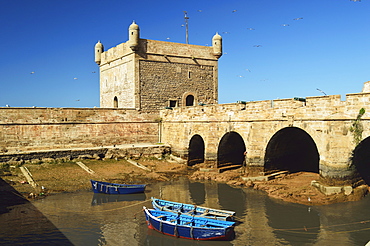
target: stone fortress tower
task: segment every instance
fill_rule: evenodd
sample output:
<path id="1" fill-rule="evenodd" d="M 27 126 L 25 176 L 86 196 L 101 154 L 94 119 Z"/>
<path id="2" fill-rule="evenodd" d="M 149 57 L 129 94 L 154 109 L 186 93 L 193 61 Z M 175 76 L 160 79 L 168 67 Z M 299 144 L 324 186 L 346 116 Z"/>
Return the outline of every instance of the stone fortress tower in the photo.
<path id="1" fill-rule="evenodd" d="M 119 108 L 154 111 L 168 107 L 181 107 L 202 104 L 218 104 L 218 60 L 222 54 L 222 37 L 218 34 L 214 35 L 211 47 L 170 42 L 141 39 L 139 26 L 134 21 L 129 27 L 129 40 L 105 51 L 103 45 L 100 41 L 95 45 L 95 62 L 100 66 L 100 108 Z"/>

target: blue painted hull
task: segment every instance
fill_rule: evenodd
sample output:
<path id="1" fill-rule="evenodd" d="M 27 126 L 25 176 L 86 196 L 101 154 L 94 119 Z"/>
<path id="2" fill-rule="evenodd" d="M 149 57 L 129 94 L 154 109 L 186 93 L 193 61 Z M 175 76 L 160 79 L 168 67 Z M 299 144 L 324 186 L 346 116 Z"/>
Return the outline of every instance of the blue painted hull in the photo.
<path id="1" fill-rule="evenodd" d="M 194 217 L 182 214 L 179 214 L 168 212 L 151 209 L 144 208 L 144 212 L 146 217 L 146 221 L 149 229 L 155 230 L 166 235 L 188 239 L 199 240 L 231 240 L 235 238 L 234 226 L 235 222 L 226 221 L 222 221 L 210 219 Z"/>
<path id="2" fill-rule="evenodd" d="M 119 184 L 106 182 L 91 180 L 92 188 L 94 193 L 115 194 L 127 194 L 140 193 L 144 192 L 146 185 L 142 184 L 137 185 L 125 184 Z"/>
<path id="3" fill-rule="evenodd" d="M 233 211 L 222 210 L 204 207 L 194 205 L 175 202 L 163 200 L 155 198 L 152 197 L 152 204 L 154 209 L 163 211 L 174 212 L 179 212 L 187 214 L 193 216 L 206 218 L 220 220 L 234 221 L 235 212 Z"/>

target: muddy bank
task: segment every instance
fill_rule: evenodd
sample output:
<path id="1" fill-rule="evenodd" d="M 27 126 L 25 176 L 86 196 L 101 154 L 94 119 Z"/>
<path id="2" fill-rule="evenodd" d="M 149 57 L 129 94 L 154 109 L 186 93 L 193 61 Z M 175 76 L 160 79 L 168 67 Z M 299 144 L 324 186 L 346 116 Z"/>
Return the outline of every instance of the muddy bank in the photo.
<path id="1" fill-rule="evenodd" d="M 92 174 L 88 173 L 73 161 L 60 163 L 24 164 L 31 173 L 33 178 L 37 184 L 36 189 L 31 186 L 21 172 L 19 166 L 9 166 L 0 171 L 0 178 L 5 181 L 4 184 L 10 185 L 21 194 L 28 199 L 35 199 L 62 192 L 72 192 L 91 189 L 90 179 L 119 183 L 129 183 L 134 184 L 143 183 L 148 184 L 163 181 L 167 181 L 177 179 L 178 177 L 185 176 L 192 180 L 209 180 L 226 183 L 233 186 L 246 187 L 265 191 L 270 196 L 284 201 L 309 205 L 322 205 L 334 203 L 360 200 L 368 193 L 368 186 L 361 186 L 357 188 L 349 195 L 340 194 L 327 196 L 323 194 L 316 188 L 310 185 L 312 180 L 319 180 L 319 175 L 314 173 L 307 173 L 303 172 L 299 173 L 284 175 L 269 181 L 260 182 L 242 181 L 243 171 L 241 168 L 220 173 L 211 171 L 204 171 L 202 164 L 190 167 L 167 159 L 159 160 L 155 158 L 142 158 L 136 161 L 151 170 L 149 171 L 145 170 L 131 164 L 126 160 L 117 160 L 113 159 L 103 160 L 95 160 L 91 159 L 79 160 L 95 173 Z"/>
<path id="2" fill-rule="evenodd" d="M 329 204 L 361 200 L 365 196 L 369 193 L 369 186 L 364 185 L 354 188 L 352 193 L 348 195 L 341 193 L 333 195 L 326 195 L 322 193 L 315 187 L 311 186 L 311 181 L 315 180 L 319 180 L 319 174 L 316 173 L 304 172 L 280 175 L 274 179 L 267 181 L 245 181 L 240 177 L 244 175 L 242 169 L 237 169 L 235 170 L 225 171 L 224 173 L 195 171 L 190 177 L 190 179 L 197 180 L 213 180 L 219 182 L 223 182 L 234 186 L 249 187 L 258 190 L 264 191 L 271 197 L 282 200 L 287 202 L 296 203 L 307 205 L 325 205 Z"/>

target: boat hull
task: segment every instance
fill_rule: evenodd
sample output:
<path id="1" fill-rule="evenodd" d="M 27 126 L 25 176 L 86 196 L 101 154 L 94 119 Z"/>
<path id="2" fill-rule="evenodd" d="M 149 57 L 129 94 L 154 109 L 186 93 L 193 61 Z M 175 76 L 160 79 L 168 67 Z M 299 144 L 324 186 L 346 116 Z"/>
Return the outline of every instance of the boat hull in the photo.
<path id="1" fill-rule="evenodd" d="M 234 228 L 234 222 L 224 221 L 219 221 L 210 219 L 206 219 L 198 218 L 182 214 L 177 214 L 169 212 L 155 210 L 153 209 L 146 209 L 144 206 L 144 212 L 146 217 L 146 221 L 149 229 L 152 229 L 166 235 L 187 239 L 200 240 L 230 240 L 234 239 L 235 235 Z"/>
<path id="2" fill-rule="evenodd" d="M 119 184 L 106 182 L 91 180 L 91 182 L 92 188 L 94 193 L 115 194 L 129 194 L 140 193 L 144 192 L 146 185 L 142 184 L 137 185 L 125 184 Z"/>
<path id="3" fill-rule="evenodd" d="M 187 214 L 193 216 L 206 218 L 220 220 L 232 221 L 234 220 L 235 212 L 231 211 L 215 209 L 187 204 L 175 202 L 163 200 L 155 198 L 152 197 L 152 204 L 154 209 L 163 211 L 174 212 L 179 212 Z"/>

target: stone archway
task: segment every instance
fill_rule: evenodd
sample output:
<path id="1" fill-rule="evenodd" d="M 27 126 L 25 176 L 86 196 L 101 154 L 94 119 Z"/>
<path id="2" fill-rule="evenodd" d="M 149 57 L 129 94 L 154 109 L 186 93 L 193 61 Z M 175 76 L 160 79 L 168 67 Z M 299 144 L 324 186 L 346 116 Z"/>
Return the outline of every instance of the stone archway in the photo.
<path id="1" fill-rule="evenodd" d="M 370 186 L 370 137 L 368 137 L 359 143 L 353 152 L 352 161 L 352 165 L 354 165 L 355 166 L 358 173 L 368 186 L 369 184 Z"/>
<path id="2" fill-rule="evenodd" d="M 264 160 L 264 171 L 268 173 L 275 171 L 286 170 L 293 173 L 302 171 L 319 173 L 319 155 L 317 147 L 310 135 L 302 129 L 295 127 L 287 127 L 276 132 L 270 140 L 266 148 Z"/>
<path id="3" fill-rule="evenodd" d="M 236 132 L 230 131 L 232 132 L 227 132 L 221 139 L 218 147 L 217 156 L 217 168 L 229 166 L 238 165 L 242 166 L 244 162 L 245 158 L 244 154 L 246 150 L 245 144 L 243 138 Z"/>
<path id="4" fill-rule="evenodd" d="M 194 106 L 194 96 L 192 95 L 188 95 L 185 100 L 186 104 L 186 106 Z"/>
<path id="5" fill-rule="evenodd" d="M 203 163 L 205 158 L 204 156 L 205 150 L 205 145 L 203 139 L 200 135 L 196 134 L 191 139 L 189 144 L 188 157 L 188 166 L 191 166 L 199 163 Z"/>
<path id="6" fill-rule="evenodd" d="M 195 94 L 191 92 L 186 92 L 188 93 L 184 93 L 182 99 L 182 106 L 195 106 L 197 103 L 197 98 Z"/>

